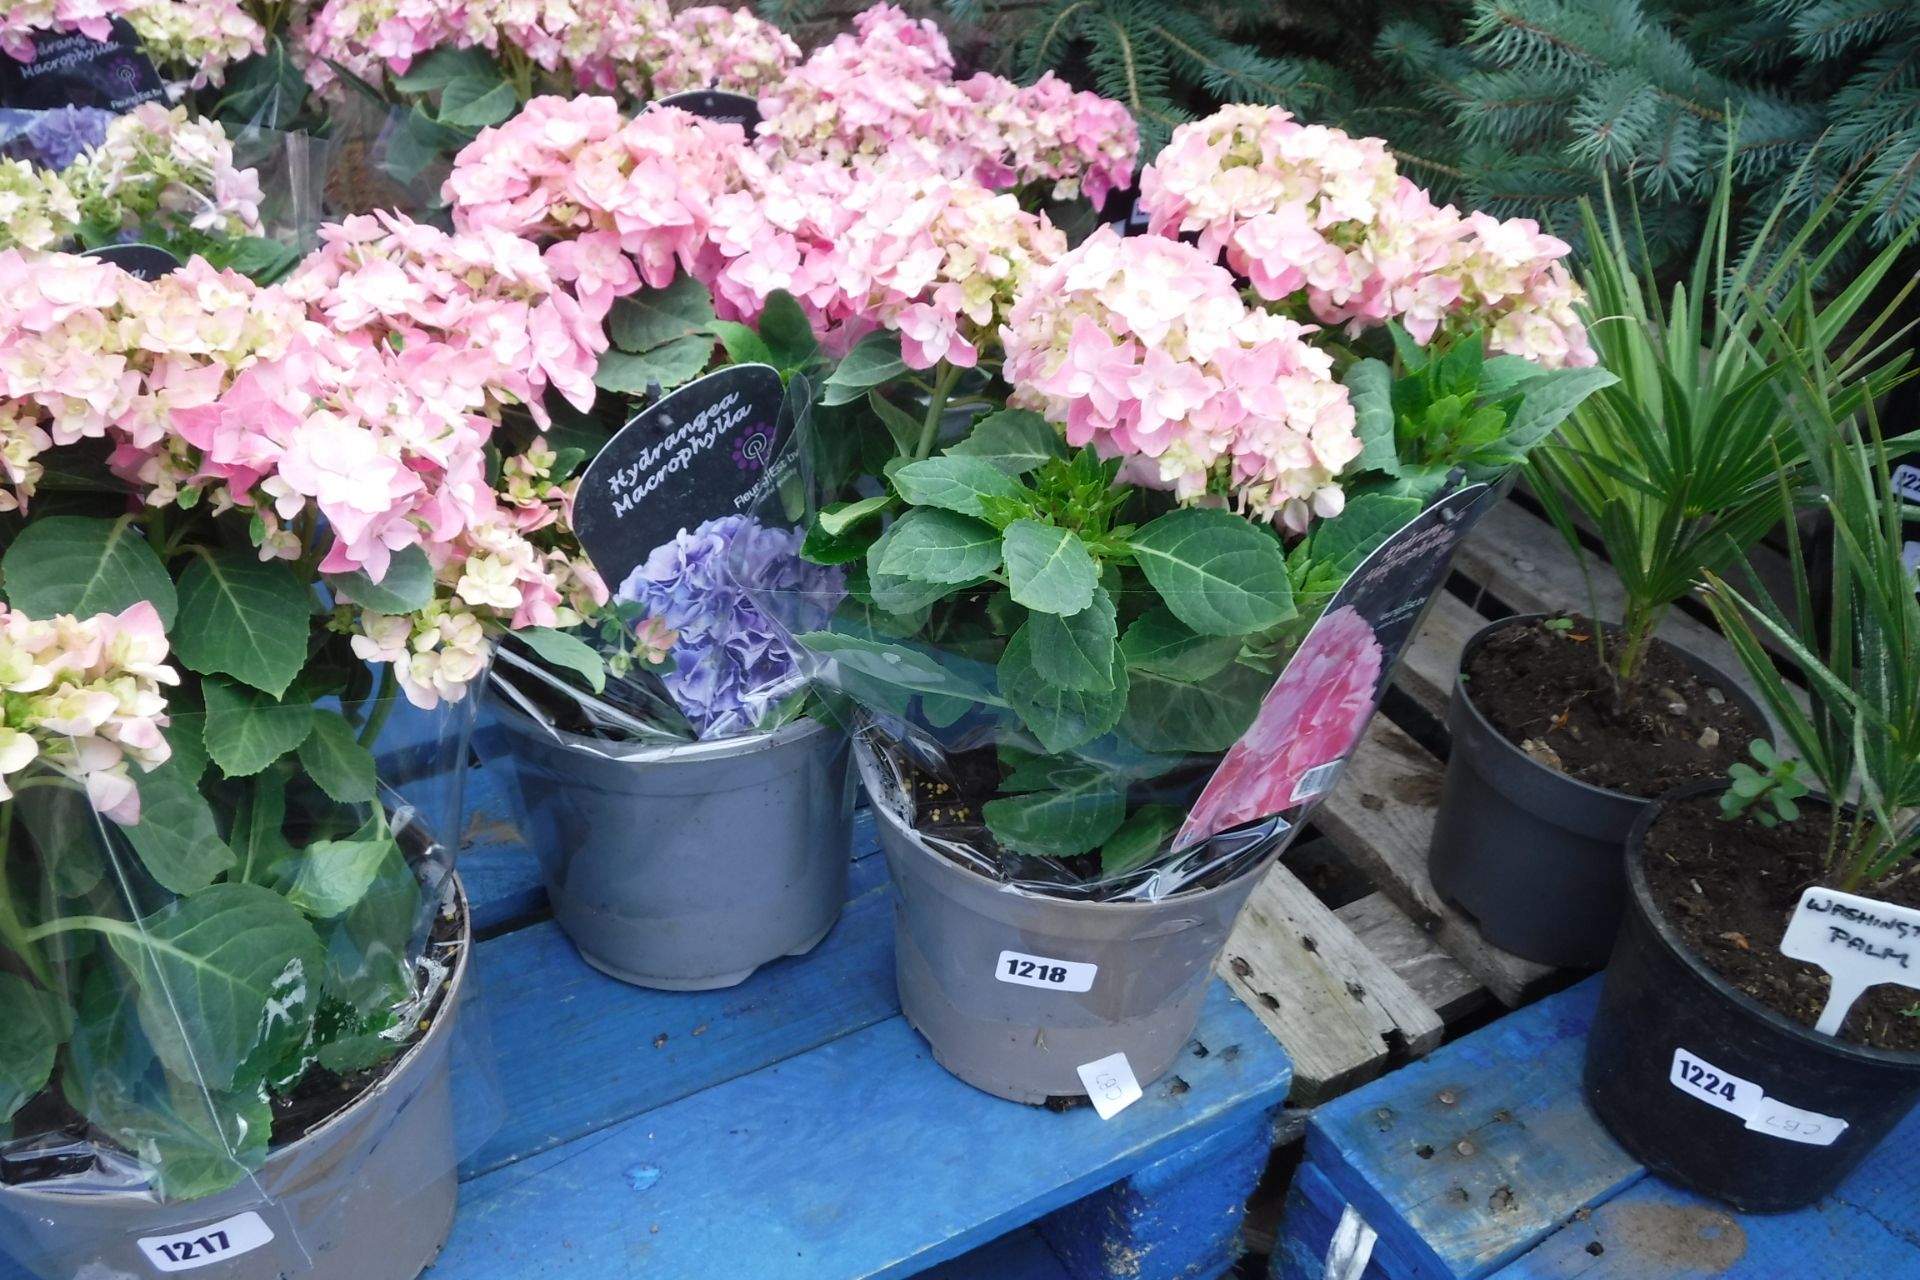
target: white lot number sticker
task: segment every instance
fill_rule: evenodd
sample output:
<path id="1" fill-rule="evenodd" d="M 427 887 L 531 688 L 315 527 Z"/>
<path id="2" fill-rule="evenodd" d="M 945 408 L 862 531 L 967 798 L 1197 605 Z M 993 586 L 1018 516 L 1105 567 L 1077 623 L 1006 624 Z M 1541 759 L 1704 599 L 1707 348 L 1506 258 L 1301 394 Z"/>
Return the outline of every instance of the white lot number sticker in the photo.
<path id="1" fill-rule="evenodd" d="M 1752 1116 L 1763 1100 L 1765 1094 L 1759 1085 L 1721 1070 L 1703 1061 L 1683 1048 L 1676 1048 L 1670 1072 L 1670 1082 L 1681 1091 L 1744 1120 Z"/>
<path id="2" fill-rule="evenodd" d="M 1319 795 L 1331 788 L 1344 760 L 1336 760 L 1312 768 L 1300 777 L 1289 798 L 1290 804 Z"/>
<path id="3" fill-rule="evenodd" d="M 1002 982 L 1068 992 L 1085 992 L 1090 990 L 1099 967 L 1095 964 L 1052 959 L 1004 949 L 999 955 L 994 975 Z"/>
<path id="4" fill-rule="evenodd" d="M 218 1222 L 173 1235 L 137 1238 L 136 1243 L 157 1270 L 168 1273 L 192 1270 L 250 1252 L 274 1240 L 273 1233 L 257 1213 L 249 1211 Z"/>
<path id="5" fill-rule="evenodd" d="M 1103 1120 L 1109 1119 L 1143 1096 L 1142 1092 L 1123 1051 L 1080 1066 L 1076 1068 L 1096 1111 Z"/>

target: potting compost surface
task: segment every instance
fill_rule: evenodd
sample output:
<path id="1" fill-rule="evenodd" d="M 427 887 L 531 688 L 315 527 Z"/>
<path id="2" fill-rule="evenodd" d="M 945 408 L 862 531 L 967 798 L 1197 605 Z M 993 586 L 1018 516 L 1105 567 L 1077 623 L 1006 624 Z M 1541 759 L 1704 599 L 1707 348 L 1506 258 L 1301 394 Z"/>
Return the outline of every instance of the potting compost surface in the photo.
<path id="1" fill-rule="evenodd" d="M 1769 829 L 1752 822 L 1731 822 L 1722 817 L 1714 794 L 1677 800 L 1664 809 L 1648 831 L 1642 857 L 1655 902 L 1697 957 L 1752 998 L 1808 1026 L 1814 1026 L 1825 1004 L 1829 985 L 1825 972 L 1817 966 L 1783 956 L 1778 949 L 1803 889 L 1821 880 L 1820 858 L 1829 836 L 1825 810 L 1804 803 L 1800 819 Z M 1887 1049 L 1920 1050 L 1920 992 L 1894 984 L 1870 988 L 1854 1005 L 1841 1031 L 1841 1039 Z M 1911 871 L 1889 883 L 1857 891 L 1902 906 L 1920 908 L 1920 873 Z"/>
<path id="2" fill-rule="evenodd" d="M 1465 663 L 1467 696 L 1496 729 L 1533 759 L 1580 781 L 1650 799 L 1688 783 L 1723 776 L 1733 762 L 1744 759 L 1751 740 L 1768 736 L 1767 725 L 1756 722 L 1720 688 L 1696 678 L 1672 647 L 1658 639 L 1651 640 L 1633 689 L 1624 703 L 1614 693 L 1609 675 L 1598 664 L 1592 620 L 1572 614 L 1564 627 L 1549 627 L 1546 620 L 1513 623 L 1490 634 Z M 1607 629 L 1609 642 L 1618 643 L 1614 628 Z"/>

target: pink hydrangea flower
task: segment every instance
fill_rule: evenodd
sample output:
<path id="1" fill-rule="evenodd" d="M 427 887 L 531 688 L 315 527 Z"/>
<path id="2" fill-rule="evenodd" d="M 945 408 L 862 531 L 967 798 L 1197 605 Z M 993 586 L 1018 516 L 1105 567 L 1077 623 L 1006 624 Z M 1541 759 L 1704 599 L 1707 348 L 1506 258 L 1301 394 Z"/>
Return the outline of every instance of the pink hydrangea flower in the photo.
<path id="1" fill-rule="evenodd" d="M 1349 606 L 1320 618 L 1263 702 L 1254 723 L 1227 753 L 1192 808 L 1173 846 L 1179 849 L 1236 826 L 1278 814 L 1311 797 L 1301 793 L 1301 783 L 1314 769 L 1344 759 L 1356 746 L 1372 714 L 1384 660 L 1383 649 L 1366 620 Z"/>
<path id="2" fill-rule="evenodd" d="M 1183 502 L 1214 502 L 1225 496 L 1250 517 L 1302 531 L 1313 516 L 1335 516 L 1344 504 L 1336 477 L 1361 451 L 1347 391 L 1333 379 L 1331 356 L 1305 341 L 1313 329 L 1244 304 L 1229 273 L 1198 247 L 1155 236 L 1123 238 L 1105 228 L 1035 276 L 1012 307 L 1002 333 L 1012 405 L 1036 409 L 1064 427 L 1068 443 L 1128 459 L 1128 481 L 1173 490 Z"/>
<path id="3" fill-rule="evenodd" d="M 32 61 L 35 34 L 77 31 L 95 40 L 107 40 L 113 18 L 126 18 L 140 38 L 144 49 L 157 65 L 194 68 L 193 88 L 221 83 L 227 63 L 264 51 L 266 33 L 238 0 L 12 0 L 0 10 L 0 51 L 20 61 Z"/>

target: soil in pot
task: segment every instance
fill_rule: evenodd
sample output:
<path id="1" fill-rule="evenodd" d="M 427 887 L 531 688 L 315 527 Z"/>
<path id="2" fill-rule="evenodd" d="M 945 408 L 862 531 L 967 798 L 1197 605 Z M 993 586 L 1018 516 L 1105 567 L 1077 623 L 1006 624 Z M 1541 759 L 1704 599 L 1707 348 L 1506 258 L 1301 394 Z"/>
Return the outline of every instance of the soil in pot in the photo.
<path id="1" fill-rule="evenodd" d="M 1470 655 L 1464 669 L 1467 696 L 1499 733 L 1535 760 L 1581 782 L 1643 798 L 1655 798 L 1684 785 L 1724 776 L 1730 764 L 1745 758 L 1750 741 L 1771 736 L 1765 720 L 1756 720 L 1717 686 L 1696 676 L 1673 648 L 1657 638 L 1651 641 L 1634 688 L 1622 698 L 1596 657 L 1594 625 L 1589 618 L 1573 616 L 1516 621 L 1490 634 Z M 1605 633 L 1611 643 L 1619 643 L 1616 627 Z"/>
<path id="2" fill-rule="evenodd" d="M 1800 819 L 1768 829 L 1755 822 L 1729 822 L 1721 816 L 1716 794 L 1674 798 L 1647 829 L 1641 861 L 1655 903 L 1695 956 L 1724 979 L 1755 1000 L 1807 1026 L 1814 1026 L 1825 1004 L 1829 983 L 1820 967 L 1783 956 L 1778 950 L 1801 891 L 1821 880 L 1820 857 L 1829 835 L 1828 815 L 1823 809 L 1804 803 Z M 1920 1052 L 1920 993 L 1898 985 L 1871 987 L 1855 1004 L 1841 1030 L 1840 1039 L 1877 1048 Z M 1920 869 L 1857 891 L 1898 905 L 1920 909 Z"/>

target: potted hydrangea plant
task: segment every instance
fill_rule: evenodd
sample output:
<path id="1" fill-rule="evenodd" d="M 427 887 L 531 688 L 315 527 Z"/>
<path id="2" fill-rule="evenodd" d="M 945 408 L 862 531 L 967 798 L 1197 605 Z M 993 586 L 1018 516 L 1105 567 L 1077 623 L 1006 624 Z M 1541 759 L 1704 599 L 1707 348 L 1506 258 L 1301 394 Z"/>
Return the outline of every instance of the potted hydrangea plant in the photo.
<path id="1" fill-rule="evenodd" d="M 1709 571 L 1721 571 L 1786 514 L 1776 476 L 1784 469 L 1793 492 L 1809 466 L 1784 403 L 1789 356 L 1804 347 L 1823 353 L 1817 374 L 1831 393 L 1872 399 L 1898 380 L 1900 360 L 1881 342 L 1897 306 L 1862 305 L 1899 259 L 1900 245 L 1864 260 L 1802 328 L 1772 325 L 1768 302 L 1800 278 L 1819 280 L 1847 249 L 1862 220 L 1835 225 L 1830 200 L 1793 225 L 1785 208 L 1775 209 L 1743 254 L 1728 258 L 1730 181 L 1724 181 L 1688 281 L 1663 305 L 1655 282 L 1637 275 L 1628 226 L 1610 209 L 1606 225 L 1586 211 L 1588 311 L 1595 345 L 1621 380 L 1583 403 L 1556 440 L 1532 455 L 1535 490 L 1577 557 L 1586 555 L 1578 519 L 1597 534 L 1626 594 L 1622 619 L 1532 617 L 1493 623 L 1468 641 L 1448 714 L 1453 743 L 1430 855 L 1435 887 L 1474 916 L 1490 942 L 1539 962 L 1594 967 L 1606 961 L 1625 894 L 1618 849 L 1651 797 L 1725 772 L 1768 727 L 1761 710 L 1734 680 L 1654 635 L 1667 612 Z"/>
<path id="2" fill-rule="evenodd" d="M 1920 934 L 1920 828 L 1920 606 L 1914 569 L 1902 558 L 1902 501 L 1858 374 L 1834 386 L 1816 347 L 1788 354 L 1788 408 L 1814 494 L 1834 521 L 1828 559 L 1835 604 L 1824 619 L 1814 614 L 1797 527 L 1789 522 L 1796 591 L 1791 603 L 1710 576 L 1707 598 L 1784 736 L 1778 754 L 1758 742 L 1726 780 L 1672 792 L 1644 811 L 1626 842 L 1627 905 L 1588 1045 L 1585 1084 L 1594 1109 L 1625 1147 L 1656 1172 L 1744 1209 L 1768 1212 L 1804 1207 L 1826 1195 L 1920 1102 L 1920 992 L 1911 969 L 1912 937 Z M 1817 315 L 1803 282 L 1783 309 L 1782 337 Z M 1804 680 L 1804 696 L 1786 681 L 1783 668 Z M 1785 653 L 1778 666 L 1764 639 Z"/>
<path id="3" fill-rule="evenodd" d="M 458 819 L 471 686 L 486 670 L 490 632 L 552 620 L 564 584 L 521 533 L 522 511 L 486 477 L 499 365 L 472 329 L 394 337 L 366 321 L 386 294 L 371 281 L 296 294 L 194 261 L 150 282 L 97 259 L 0 253 L 0 424 L 8 485 L 0 557 L 4 577 L 6 900 L 0 932 L 0 1100 L 6 1107 L 0 1242 L 40 1275 L 135 1271 L 202 1258 L 322 1275 L 411 1274 L 432 1258 L 451 1223 L 456 1185 L 447 1070 L 469 934 L 448 852 L 434 837 Z M 410 737 L 409 755 L 438 759 L 386 784 L 380 768 L 401 702 L 442 711 L 436 733 Z"/>
<path id="4" fill-rule="evenodd" d="M 1140 183 L 1153 234 L 1127 239 L 1104 227 L 1070 250 L 1036 214 L 946 194 L 950 248 L 927 299 L 887 314 L 826 380 L 826 404 L 859 408 L 886 432 L 858 481 L 827 492 L 805 547 L 813 559 L 850 564 L 848 595 L 828 627 L 797 634 L 821 681 L 862 704 L 855 747 L 896 884 L 898 972 L 903 1010 L 951 1072 L 987 1091 L 1029 1102 L 1090 1093 L 1085 1070 L 1119 1055 L 1142 1084 L 1167 1071 L 1191 1031 L 1210 970 L 1242 902 L 1356 743 L 1485 486 L 1503 474 L 1606 374 L 1588 370 L 1557 241 L 1429 204 L 1376 142 L 1297 124 L 1278 110 L 1237 107 L 1180 130 Z M 956 434 L 943 413 L 952 402 L 983 402 L 986 412 Z"/>

